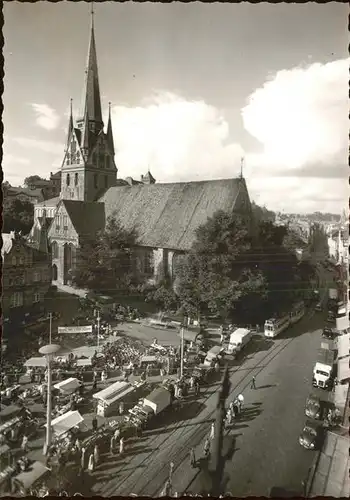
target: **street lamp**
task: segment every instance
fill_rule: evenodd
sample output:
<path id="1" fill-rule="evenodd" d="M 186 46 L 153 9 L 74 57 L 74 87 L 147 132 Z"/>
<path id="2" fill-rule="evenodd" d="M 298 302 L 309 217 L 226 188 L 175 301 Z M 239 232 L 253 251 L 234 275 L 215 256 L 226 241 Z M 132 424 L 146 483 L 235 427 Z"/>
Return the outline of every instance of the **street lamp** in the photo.
<path id="1" fill-rule="evenodd" d="M 52 411 L 52 376 L 51 367 L 52 361 L 57 354 L 62 350 L 61 346 L 54 344 L 49 344 L 44 346 L 39 349 L 39 353 L 45 356 L 47 364 L 47 375 L 48 373 L 47 382 L 47 405 L 46 428 L 46 437 L 43 452 L 46 456 L 51 445 L 52 437 L 51 421 Z"/>

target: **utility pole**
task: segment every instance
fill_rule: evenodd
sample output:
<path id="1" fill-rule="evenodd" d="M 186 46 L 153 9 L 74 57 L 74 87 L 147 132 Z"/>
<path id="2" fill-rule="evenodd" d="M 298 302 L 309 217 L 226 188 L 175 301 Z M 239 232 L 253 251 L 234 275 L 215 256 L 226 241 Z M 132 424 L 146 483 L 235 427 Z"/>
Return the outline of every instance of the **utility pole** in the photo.
<path id="1" fill-rule="evenodd" d="M 229 378 L 228 366 L 226 366 L 217 400 L 216 413 L 215 432 L 213 446 L 212 465 L 211 469 L 212 475 L 212 491 L 211 493 L 213 497 L 219 497 L 222 493 L 221 489 L 222 487 L 222 481 L 224 465 L 224 461 L 222 455 L 223 433 L 223 425 L 225 414 L 225 403 L 228 396 L 231 384 Z"/>
<path id="2" fill-rule="evenodd" d="M 50 311 L 49 316 L 49 344 L 52 344 L 52 314 Z"/>
<path id="3" fill-rule="evenodd" d="M 180 370 L 180 374 L 181 378 L 183 377 L 184 367 L 184 329 L 182 326 L 181 331 L 181 347 Z"/>
<path id="4" fill-rule="evenodd" d="M 97 347 L 99 347 L 100 328 L 100 312 L 98 309 L 97 314 Z"/>

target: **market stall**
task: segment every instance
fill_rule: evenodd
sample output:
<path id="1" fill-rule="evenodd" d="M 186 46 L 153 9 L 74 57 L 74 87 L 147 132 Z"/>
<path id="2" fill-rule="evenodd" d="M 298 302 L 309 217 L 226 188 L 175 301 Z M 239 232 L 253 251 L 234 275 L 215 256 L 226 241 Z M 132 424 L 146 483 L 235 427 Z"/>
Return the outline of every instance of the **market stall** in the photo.
<path id="1" fill-rule="evenodd" d="M 77 391 L 81 385 L 81 382 L 76 378 L 71 377 L 58 383 L 54 385 L 54 388 L 58 390 L 64 395 L 69 395 Z"/>
<path id="2" fill-rule="evenodd" d="M 39 461 L 37 461 L 29 466 L 28 470 L 24 471 L 12 478 L 12 492 L 14 495 L 25 496 L 37 496 L 38 492 L 49 475 L 50 471 L 46 466 Z"/>
<path id="3" fill-rule="evenodd" d="M 33 357 L 27 360 L 24 364 L 24 366 L 28 369 L 35 367 L 39 367 L 46 368 L 47 365 L 46 358 L 43 356 L 39 357 Z"/>
<path id="4" fill-rule="evenodd" d="M 67 433 L 71 430 L 75 428 L 82 430 L 86 430 L 87 428 L 86 424 L 84 423 L 84 419 L 78 411 L 69 411 L 64 414 L 54 419 L 51 424 L 52 425 L 53 433 L 58 437 L 60 437 Z M 46 424 L 43 425 L 46 427 Z"/>
<path id="5" fill-rule="evenodd" d="M 128 400 L 135 395 L 136 387 L 132 384 L 124 381 L 115 382 L 105 389 L 93 395 L 93 398 L 97 400 L 97 415 L 105 417 L 111 415 L 118 410 L 119 406 L 122 401 L 124 403 Z"/>

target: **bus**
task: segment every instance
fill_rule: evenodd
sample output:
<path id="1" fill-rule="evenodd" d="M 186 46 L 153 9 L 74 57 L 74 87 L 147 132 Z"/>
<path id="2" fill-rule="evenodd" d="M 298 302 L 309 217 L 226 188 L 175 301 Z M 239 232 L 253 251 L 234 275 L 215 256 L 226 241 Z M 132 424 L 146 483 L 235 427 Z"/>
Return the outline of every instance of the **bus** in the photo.
<path id="1" fill-rule="evenodd" d="M 305 312 L 305 305 L 303 301 L 297 302 L 299 303 L 294 304 L 293 308 L 290 314 L 291 323 L 293 324 L 296 323 L 304 316 Z"/>
<path id="2" fill-rule="evenodd" d="M 275 337 L 285 330 L 290 326 L 291 322 L 291 317 L 290 313 L 286 314 L 285 314 L 279 318 L 272 318 L 265 321 L 264 328 L 264 333 L 265 337 L 271 337 L 271 338 Z"/>

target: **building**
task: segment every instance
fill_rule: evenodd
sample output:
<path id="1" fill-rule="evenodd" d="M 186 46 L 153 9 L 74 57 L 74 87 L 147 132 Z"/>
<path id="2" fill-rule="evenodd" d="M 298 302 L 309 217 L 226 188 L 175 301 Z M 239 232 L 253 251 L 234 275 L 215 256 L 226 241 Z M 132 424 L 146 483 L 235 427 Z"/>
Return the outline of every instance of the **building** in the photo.
<path id="1" fill-rule="evenodd" d="M 27 202 L 31 203 L 35 205 L 41 202 L 45 199 L 42 189 L 38 188 L 34 189 L 10 186 L 3 190 L 5 209 L 6 205 L 12 202 L 12 200 L 17 199 L 23 202 Z"/>
<path id="2" fill-rule="evenodd" d="M 51 285 L 51 256 L 48 247 L 45 231 L 42 231 L 38 245 L 34 246 L 29 245 L 26 239 L 19 234 L 14 232 L 1 234 L 3 243 L 1 252 L 2 256 L 3 270 L 2 285 L 3 283 L 2 306 L 2 313 L 5 321 L 11 321 L 42 310 L 45 297 Z"/>
<path id="3" fill-rule="evenodd" d="M 239 212 L 251 216 L 251 205 L 246 184 L 243 178 L 193 182 L 158 184 L 149 171 L 137 181 L 128 176 L 125 180 L 117 178 L 118 171 L 114 158 L 115 153 L 110 108 L 107 127 L 105 132 L 102 117 L 94 28 L 92 21 L 83 96 L 83 110 L 75 123 L 71 106 L 66 143 L 61 170 L 61 191 L 59 196 L 36 204 L 33 228 L 30 235 L 33 240 L 37 239 L 41 229 L 40 219 L 44 213 L 52 220 L 48 229 L 48 235 L 52 251 L 52 275 L 54 284 L 68 284 L 78 255 L 78 249 L 84 239 L 94 237 L 99 230 L 103 230 L 109 216 L 113 215 L 124 228 L 136 231 L 138 245 L 134 252 L 137 272 L 153 281 L 166 274 L 173 278 L 174 260 L 177 255 L 189 250 L 195 238 L 195 230 L 218 210 Z"/>

